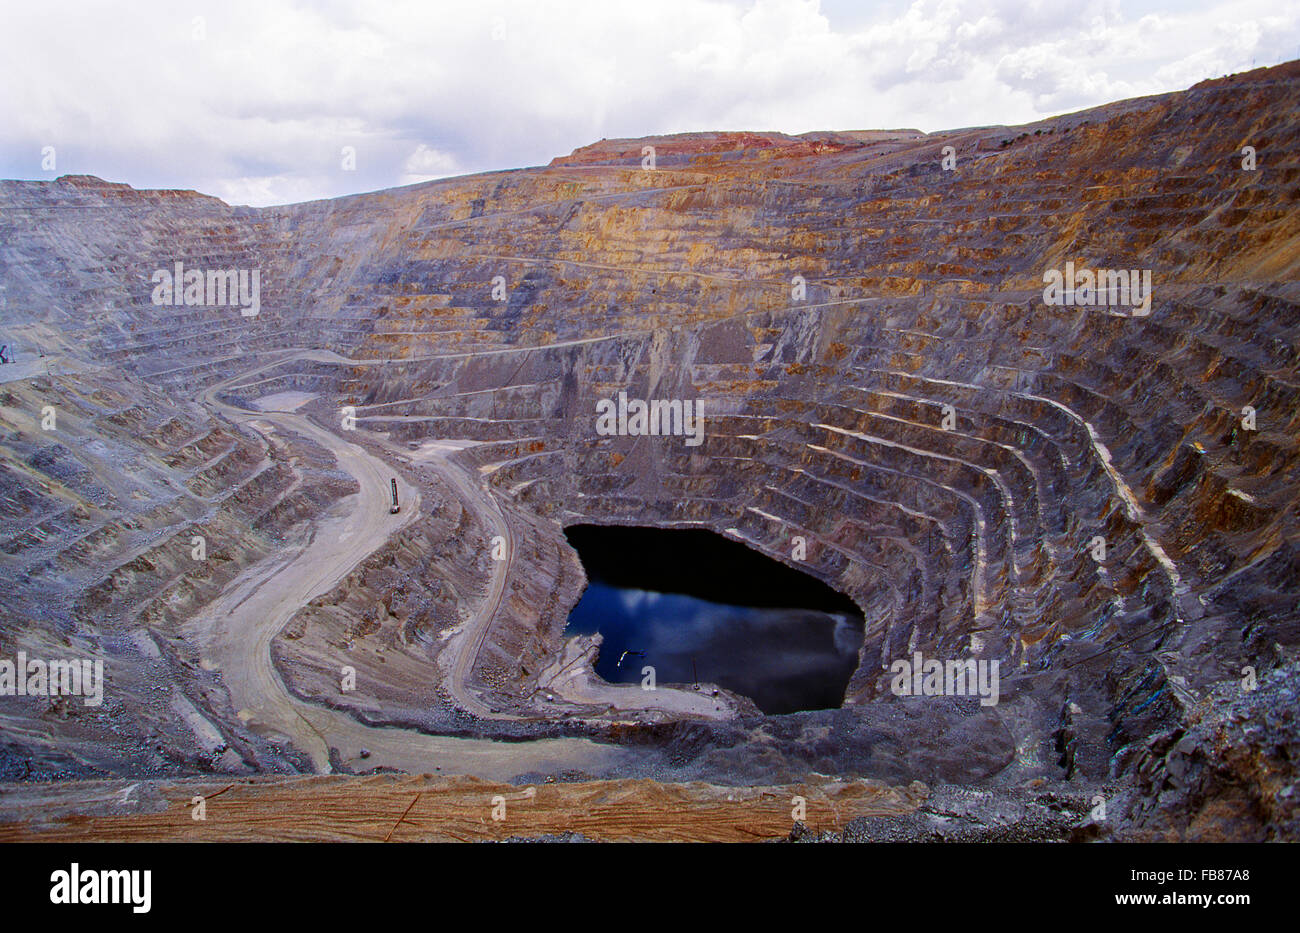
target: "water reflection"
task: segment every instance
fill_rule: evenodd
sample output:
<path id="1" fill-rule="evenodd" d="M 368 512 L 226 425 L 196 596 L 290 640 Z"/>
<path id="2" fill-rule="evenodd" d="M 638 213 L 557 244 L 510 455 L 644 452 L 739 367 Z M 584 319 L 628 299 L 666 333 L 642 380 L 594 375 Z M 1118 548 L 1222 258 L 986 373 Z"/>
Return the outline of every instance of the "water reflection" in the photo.
<path id="1" fill-rule="evenodd" d="M 654 666 L 657 683 L 714 682 L 750 698 L 768 714 L 840 707 L 864 635 L 860 617 L 811 609 L 755 607 L 713 602 L 687 595 L 616 586 L 594 579 L 569 617 L 568 635 L 602 633 L 604 642 L 595 670 L 611 683 L 641 682 L 643 666 Z"/>

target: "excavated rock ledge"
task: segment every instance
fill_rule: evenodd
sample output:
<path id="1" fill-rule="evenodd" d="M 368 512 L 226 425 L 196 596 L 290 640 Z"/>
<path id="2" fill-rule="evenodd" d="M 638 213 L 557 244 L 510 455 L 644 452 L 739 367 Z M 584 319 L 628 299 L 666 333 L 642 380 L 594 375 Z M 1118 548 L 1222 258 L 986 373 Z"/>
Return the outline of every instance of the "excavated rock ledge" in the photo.
<path id="1" fill-rule="evenodd" d="M 479 175 L 301 205 L 238 209 L 194 192 L 140 191 L 87 176 L 0 184 L 0 325 L 17 362 L 0 367 L 0 574 L 12 623 L 0 628 L 0 656 L 102 656 L 114 688 L 100 708 L 30 696 L 0 702 L 0 773 L 33 801 L 81 778 L 256 780 L 311 771 L 425 770 L 615 782 L 633 798 L 673 799 L 687 780 L 721 788 L 806 786 L 820 775 L 929 791 L 895 812 L 794 830 L 793 839 L 1295 839 L 1297 658 L 1300 654 L 1300 221 L 1292 206 L 1300 192 L 1300 63 L 1020 126 L 805 134 L 711 133 L 596 143 L 541 168 Z M 564 624 L 587 579 L 562 530 L 581 522 L 710 529 L 819 578 L 861 608 L 867 633 L 842 709 L 769 718 L 725 694 L 712 721 L 682 704 L 624 710 L 581 697 L 547 701 L 547 674 L 565 650 Z M 203 613 L 216 602 L 231 613 L 278 571 L 345 527 L 373 542 L 224 670 L 212 660 L 230 633 Z M 892 695 L 889 664 L 914 655 L 1001 663 L 1000 701 Z M 178 260 L 189 268 L 259 270 L 262 311 L 153 303 L 149 276 Z M 1151 270 L 1151 314 L 1044 303 L 1043 273 L 1066 268 Z M 601 436 L 594 428 L 595 403 L 618 395 L 704 402 L 706 438 Z M 390 532 L 355 517 L 390 474 L 411 498 Z M 599 834 L 555 818 L 518 835 Z M 389 778 L 338 776 L 317 787 L 370 788 Z M 496 537 L 512 545 L 504 567 L 490 555 Z M 1258 151 L 1257 170 L 1241 168 L 1245 145 Z"/>

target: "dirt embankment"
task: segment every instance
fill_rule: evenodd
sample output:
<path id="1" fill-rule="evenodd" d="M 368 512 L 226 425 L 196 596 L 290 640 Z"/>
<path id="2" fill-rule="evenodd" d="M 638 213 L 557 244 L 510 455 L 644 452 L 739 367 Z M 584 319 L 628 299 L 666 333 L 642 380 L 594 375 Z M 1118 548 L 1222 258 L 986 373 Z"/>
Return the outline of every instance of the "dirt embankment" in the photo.
<path id="1" fill-rule="evenodd" d="M 596 841 L 760 841 L 787 838 L 798 822 L 812 832 L 838 832 L 856 817 L 900 817 L 913 813 L 929 793 L 921 782 L 898 788 L 880 782 L 825 780 L 817 783 L 736 788 L 704 783 L 666 784 L 644 779 L 516 786 L 463 777 L 334 775 L 291 779 L 249 779 L 239 782 L 86 782 L 70 785 L 11 785 L 0 787 L 0 841 L 391 841 L 395 842 L 488 841 L 574 834 Z M 203 819 L 195 818 L 198 797 L 203 799 Z"/>

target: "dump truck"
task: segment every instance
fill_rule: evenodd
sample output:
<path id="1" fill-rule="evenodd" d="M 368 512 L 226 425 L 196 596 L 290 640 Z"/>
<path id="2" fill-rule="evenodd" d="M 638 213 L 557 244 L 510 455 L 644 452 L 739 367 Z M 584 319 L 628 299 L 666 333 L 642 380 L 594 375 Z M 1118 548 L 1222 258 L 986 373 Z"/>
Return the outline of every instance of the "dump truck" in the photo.
<path id="1" fill-rule="evenodd" d="M 391 478 L 391 493 L 392 501 L 390 509 L 390 514 L 398 514 L 400 511 L 400 507 L 398 497 L 398 490 L 396 478 Z"/>

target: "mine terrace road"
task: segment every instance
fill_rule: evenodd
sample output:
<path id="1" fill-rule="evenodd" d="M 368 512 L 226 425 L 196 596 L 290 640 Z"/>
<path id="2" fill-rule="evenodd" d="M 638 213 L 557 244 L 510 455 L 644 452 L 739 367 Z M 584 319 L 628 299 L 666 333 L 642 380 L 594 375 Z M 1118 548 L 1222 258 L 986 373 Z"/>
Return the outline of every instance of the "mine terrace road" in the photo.
<path id="1" fill-rule="evenodd" d="M 529 771 L 550 772 L 572 767 L 592 771 L 616 767 L 627 754 L 612 746 L 574 738 L 499 743 L 488 740 L 434 736 L 408 729 L 367 727 L 341 711 L 304 702 L 289 693 L 270 659 L 271 640 L 304 604 L 333 588 L 346 574 L 419 513 L 419 492 L 401 481 L 404 509 L 397 517 L 389 514 L 389 479 L 398 472 L 369 453 L 291 412 L 248 412 L 217 401 L 216 395 L 234 382 L 286 361 L 282 358 L 206 390 L 204 403 L 229 419 L 269 436 L 277 427 L 303 436 L 325 447 L 360 484 L 360 492 L 341 502 L 341 513 L 318 524 L 309 542 L 290 556 L 268 558 L 248 569 L 187 624 L 187 630 L 204 652 L 204 659 L 219 668 L 239 716 L 262 735 L 284 737 L 309 755 L 317 771 L 330 772 L 329 752 L 334 747 L 342 761 L 357 761 L 362 747 L 371 751 L 366 767 L 390 767 L 414 773 L 440 770 L 502 781 Z M 475 621 L 484 629 L 495 605 L 488 599 Z M 493 591 L 498 598 L 505 584 L 494 579 Z M 472 661 L 467 659 L 459 668 L 462 676 Z M 477 652 L 467 650 L 462 656 L 472 659 Z"/>

